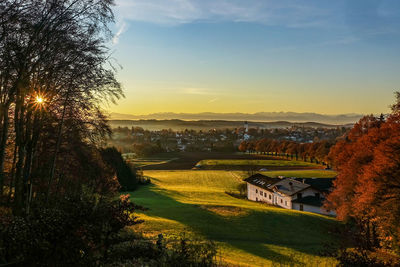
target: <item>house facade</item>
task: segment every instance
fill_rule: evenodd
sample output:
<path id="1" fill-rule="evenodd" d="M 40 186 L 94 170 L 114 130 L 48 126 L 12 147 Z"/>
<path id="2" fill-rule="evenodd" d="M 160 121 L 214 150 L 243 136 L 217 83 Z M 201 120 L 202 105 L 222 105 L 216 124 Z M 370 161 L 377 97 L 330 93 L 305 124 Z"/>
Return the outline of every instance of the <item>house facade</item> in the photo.
<path id="1" fill-rule="evenodd" d="M 291 208 L 295 210 L 311 212 L 325 215 L 336 216 L 336 212 L 332 210 L 328 210 L 323 207 L 322 199 L 319 199 L 311 197 L 305 197 L 305 198 L 298 200 L 293 201 L 293 208 Z"/>
<path id="2" fill-rule="evenodd" d="M 286 178 L 281 179 L 268 177 L 260 174 L 255 174 L 244 180 L 247 184 L 247 198 L 252 201 L 262 202 L 288 209 L 294 209 L 328 215 L 336 215 L 334 211 L 325 210 L 322 206 L 326 191 L 317 186 L 313 186 L 311 182 L 307 183 L 306 179 L 298 180 L 300 179 Z M 323 183 L 319 182 L 327 188 L 327 182 L 332 182 L 327 180 Z"/>

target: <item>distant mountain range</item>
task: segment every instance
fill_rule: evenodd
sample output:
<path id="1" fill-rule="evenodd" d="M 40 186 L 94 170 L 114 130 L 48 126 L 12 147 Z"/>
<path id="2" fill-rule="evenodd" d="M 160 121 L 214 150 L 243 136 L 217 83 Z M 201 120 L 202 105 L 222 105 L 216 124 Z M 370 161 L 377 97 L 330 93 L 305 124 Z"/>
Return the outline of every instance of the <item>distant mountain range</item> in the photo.
<path id="1" fill-rule="evenodd" d="M 182 120 L 174 119 L 170 120 L 152 119 L 147 119 L 143 120 L 110 120 L 110 124 L 112 128 L 123 127 L 141 127 L 148 130 L 154 130 L 171 129 L 177 131 L 188 129 L 197 130 L 224 129 L 232 129 L 239 128 L 244 126 L 244 121 L 218 120 Z M 342 124 L 338 125 L 334 124 L 327 124 L 312 122 L 291 122 L 285 121 L 263 122 L 248 121 L 249 128 L 286 128 L 294 126 L 318 128 L 335 128 L 339 126 L 352 127 L 353 124 Z"/>
<path id="2" fill-rule="evenodd" d="M 236 121 L 248 121 L 269 122 L 284 121 L 294 123 L 301 123 L 310 122 L 339 125 L 352 124 L 358 121 L 363 115 L 361 114 L 346 114 L 330 115 L 314 113 L 279 112 L 261 112 L 249 114 L 250 113 L 215 113 L 211 112 L 195 113 L 175 113 L 167 112 L 165 113 L 156 113 L 145 115 L 137 115 L 114 113 L 110 113 L 111 120 L 183 120 L 188 121 L 211 120 Z"/>

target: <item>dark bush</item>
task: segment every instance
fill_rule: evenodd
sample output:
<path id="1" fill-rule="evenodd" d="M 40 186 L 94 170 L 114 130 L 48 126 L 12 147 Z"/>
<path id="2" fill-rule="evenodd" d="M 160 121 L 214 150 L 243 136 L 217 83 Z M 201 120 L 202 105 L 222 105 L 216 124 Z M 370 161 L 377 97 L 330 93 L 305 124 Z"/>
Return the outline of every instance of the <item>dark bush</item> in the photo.
<path id="1" fill-rule="evenodd" d="M 339 266 L 343 266 L 343 267 L 347 266 L 372 267 L 383 267 L 396 266 L 400 266 L 400 260 L 397 256 L 383 252 L 379 251 L 370 251 L 362 249 L 346 249 L 338 251 L 337 258 L 339 262 Z"/>
<path id="2" fill-rule="evenodd" d="M 127 195 L 118 200 L 112 200 L 93 195 L 70 199 L 66 198 L 56 204 L 45 206 L 41 205 L 33 206 L 30 214 L 25 217 L 2 217 L 0 232 L 0 243 L 3 248 L 0 252 L 0 260 L 7 264 L 15 262 L 20 265 L 49 266 L 93 265 L 99 261 L 106 261 L 108 257 L 108 250 L 112 244 L 113 237 L 117 235 L 124 227 L 136 224 L 140 222 L 132 213 L 138 208 L 143 209 L 129 202 Z"/>
<path id="3" fill-rule="evenodd" d="M 20 266 L 144 266 L 214 266 L 216 251 L 215 245 L 210 242 L 191 241 L 185 237 L 173 242 L 166 242 L 161 235 L 157 241 L 150 240 L 136 234 L 127 227 L 142 222 L 133 215 L 135 210 L 143 208 L 134 204 L 129 201 L 129 195 L 121 195 L 120 199 L 114 200 L 94 195 L 86 195 L 73 199 L 63 199 L 59 202 L 47 205 L 33 206 L 29 215 L 25 217 L 18 217 L 10 215 L 0 217 L 0 264 Z"/>
<path id="4" fill-rule="evenodd" d="M 147 239 L 135 237 L 115 245 L 111 248 L 110 253 L 112 256 L 112 261 L 109 261 L 107 266 L 129 266 L 133 265 L 156 266 L 200 266 L 216 266 L 216 246 L 211 242 L 194 241 L 187 238 L 183 235 L 177 240 L 164 240 L 161 233 L 155 243 Z"/>
<path id="5" fill-rule="evenodd" d="M 102 157 L 105 162 L 113 169 L 117 176 L 118 181 L 121 187 L 121 191 L 130 191 L 135 190 L 137 186 L 140 178 L 136 169 L 132 168 L 126 163 L 122 157 L 121 153 L 114 147 L 110 148 L 106 148 L 101 151 Z"/>

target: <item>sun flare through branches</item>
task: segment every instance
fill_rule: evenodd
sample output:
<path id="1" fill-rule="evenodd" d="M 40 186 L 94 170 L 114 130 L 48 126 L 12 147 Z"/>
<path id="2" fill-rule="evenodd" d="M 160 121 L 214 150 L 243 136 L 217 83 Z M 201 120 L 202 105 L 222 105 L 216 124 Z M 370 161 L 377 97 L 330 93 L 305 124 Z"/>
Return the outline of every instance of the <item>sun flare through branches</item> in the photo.
<path id="1" fill-rule="evenodd" d="M 32 98 L 31 99 L 32 105 L 35 111 L 36 110 L 43 110 L 45 108 L 47 100 L 44 95 L 40 92 L 36 92 Z"/>

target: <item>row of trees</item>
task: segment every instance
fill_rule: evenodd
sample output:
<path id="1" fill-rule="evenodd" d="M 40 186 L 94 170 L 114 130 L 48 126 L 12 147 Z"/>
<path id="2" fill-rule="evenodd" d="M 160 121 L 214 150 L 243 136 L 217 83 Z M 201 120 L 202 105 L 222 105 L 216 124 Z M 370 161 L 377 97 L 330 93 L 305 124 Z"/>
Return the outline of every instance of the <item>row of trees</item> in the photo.
<path id="1" fill-rule="evenodd" d="M 238 149 L 243 152 L 255 152 L 267 154 L 278 155 L 284 156 L 288 158 L 299 160 L 321 163 L 328 165 L 330 161 L 329 156 L 330 149 L 334 143 L 333 141 L 322 141 L 310 143 L 300 143 L 292 141 L 270 139 L 265 138 L 258 140 L 242 141 Z"/>
<path id="2" fill-rule="evenodd" d="M 356 124 L 345 139 L 341 140 L 331 149 L 330 156 L 339 175 L 334 183 L 334 190 L 328 197 L 327 207 L 336 209 L 338 218 L 358 227 L 351 233 L 358 238 L 357 244 L 368 250 L 379 248 L 389 249 L 400 254 L 400 122 L 400 93 L 397 93 L 397 102 L 392 108 L 392 112 L 386 119 L 382 116 L 378 118 L 371 116 L 364 117 Z"/>
<path id="3" fill-rule="evenodd" d="M 152 143 L 150 142 L 139 143 L 135 143 L 132 145 L 132 152 L 134 152 L 137 156 L 144 157 L 149 156 L 166 151 L 161 147 L 160 141 Z"/>

